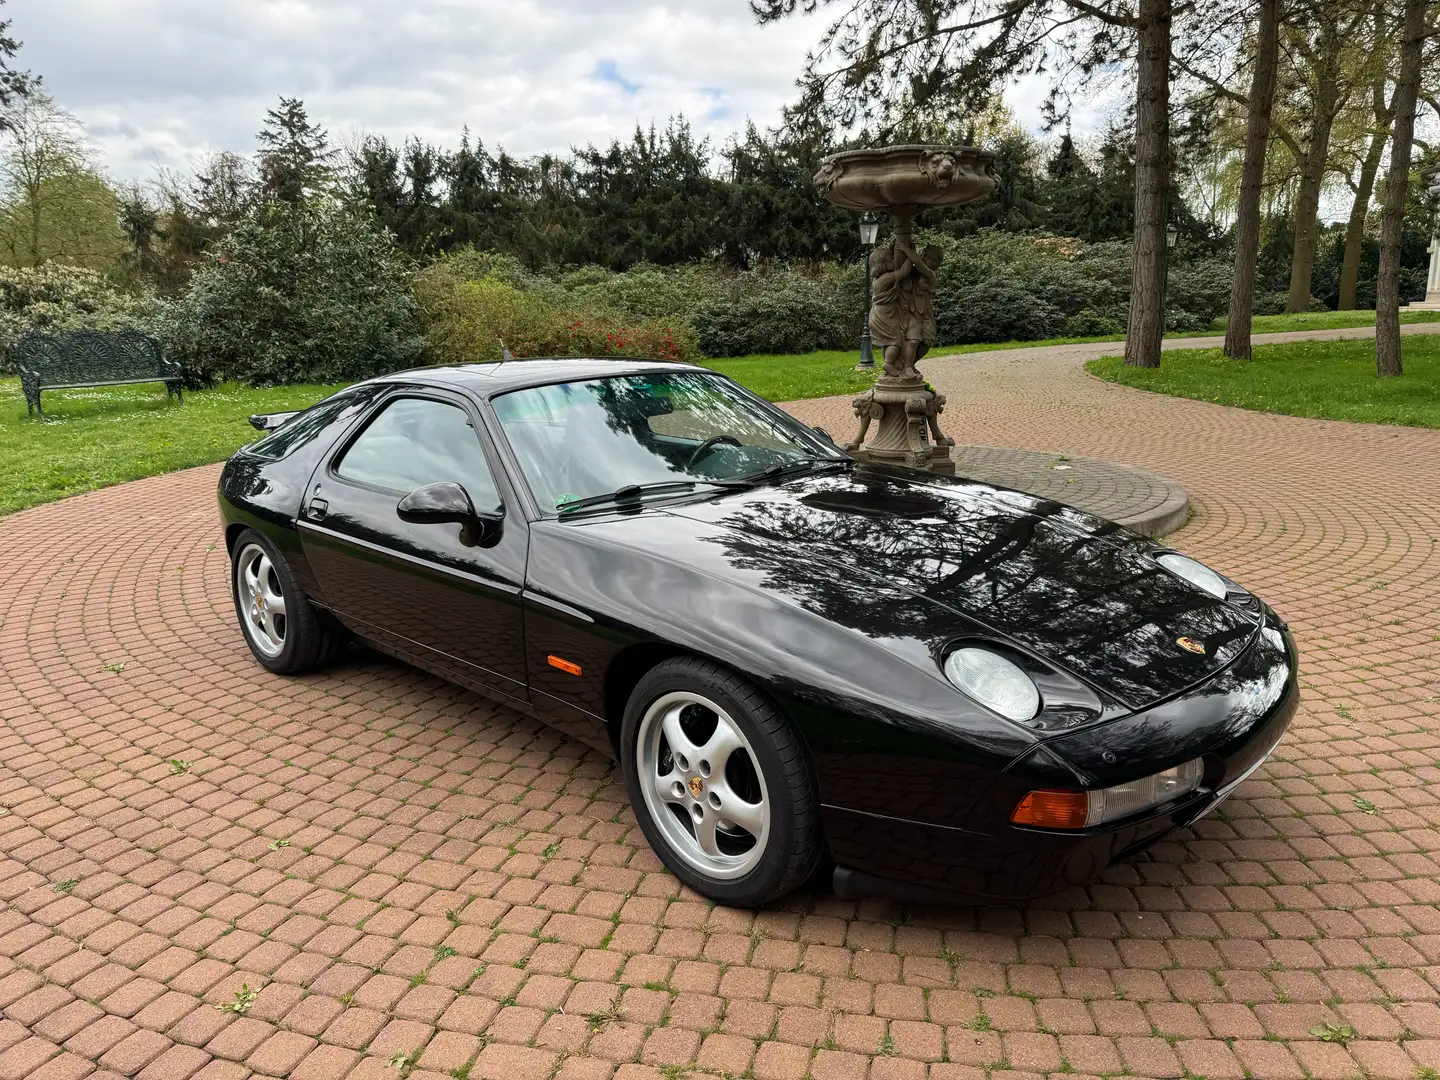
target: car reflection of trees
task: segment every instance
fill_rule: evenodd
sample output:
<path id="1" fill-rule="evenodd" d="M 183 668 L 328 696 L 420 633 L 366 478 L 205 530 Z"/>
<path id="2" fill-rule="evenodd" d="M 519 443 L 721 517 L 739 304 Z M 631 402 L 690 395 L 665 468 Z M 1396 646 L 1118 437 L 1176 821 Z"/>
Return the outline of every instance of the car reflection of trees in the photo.
<path id="1" fill-rule="evenodd" d="M 828 554 L 850 551 L 869 552 L 863 564 L 877 576 L 914 593 L 955 607 L 1022 639 L 1039 630 L 1060 659 L 1067 655 L 1101 657 L 1119 692 L 1148 693 L 1133 676 L 1150 658 L 1174 652 L 1174 625 L 1183 621 L 1185 632 L 1202 640 L 1211 656 L 1250 637 L 1251 626 L 1116 540 L 1120 526 L 1096 520 L 1053 501 L 983 487 L 922 490 L 877 470 L 860 469 L 849 477 L 816 477 L 799 501 L 766 500 L 739 505 L 719 520 L 733 529 L 720 540 L 736 564 L 765 573 L 769 587 L 792 594 L 825 618 L 883 636 L 911 636 L 927 618 L 904 603 L 877 604 L 873 580 L 841 573 Z"/>

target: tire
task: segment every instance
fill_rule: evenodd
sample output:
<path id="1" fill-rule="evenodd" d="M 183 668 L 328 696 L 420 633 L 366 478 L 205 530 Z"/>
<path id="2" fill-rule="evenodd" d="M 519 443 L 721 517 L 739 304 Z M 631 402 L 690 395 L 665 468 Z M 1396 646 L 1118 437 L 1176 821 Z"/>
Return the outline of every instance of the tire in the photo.
<path id="1" fill-rule="evenodd" d="M 250 528 L 238 535 L 232 549 L 231 586 L 236 612 L 244 638 L 256 660 L 267 669 L 278 674 L 300 674 L 319 667 L 333 659 L 344 646 L 344 633 L 328 613 L 317 610 L 301 590 L 286 562 L 269 540 Z M 263 602 L 256 605 L 257 595 Z M 262 586 L 257 592 L 256 581 Z"/>
<path id="2" fill-rule="evenodd" d="M 720 904 L 753 908 L 774 900 L 803 884 L 814 871 L 823 853 L 815 782 L 808 756 L 797 734 L 769 700 L 746 680 L 710 661 L 683 656 L 663 662 L 643 675 L 627 702 L 621 732 L 622 766 L 631 803 L 646 839 L 665 865 L 687 886 Z"/>

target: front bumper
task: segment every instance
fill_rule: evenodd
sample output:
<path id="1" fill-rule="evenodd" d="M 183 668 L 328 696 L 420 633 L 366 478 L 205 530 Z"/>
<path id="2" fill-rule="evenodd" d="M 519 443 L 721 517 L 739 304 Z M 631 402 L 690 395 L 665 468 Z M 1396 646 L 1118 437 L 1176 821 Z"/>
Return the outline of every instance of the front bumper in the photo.
<path id="1" fill-rule="evenodd" d="M 1206 684 L 1177 699 L 1103 726 L 1049 740 L 1005 770 L 960 828 L 825 806 L 825 830 L 837 867 L 835 889 L 841 896 L 886 895 L 898 898 L 1014 902 L 1045 896 L 1089 881 L 1105 867 L 1140 852 L 1169 833 L 1207 815 L 1264 762 L 1283 737 L 1299 701 L 1295 654 L 1287 636 L 1281 633 L 1260 637 L 1235 663 Z M 1196 757 L 1204 758 L 1204 775 L 1200 789 L 1144 816 L 1092 829 L 1066 831 L 1011 826 L 1008 814 L 1028 790 L 1045 787 L 1091 787 L 1104 787 Z"/>

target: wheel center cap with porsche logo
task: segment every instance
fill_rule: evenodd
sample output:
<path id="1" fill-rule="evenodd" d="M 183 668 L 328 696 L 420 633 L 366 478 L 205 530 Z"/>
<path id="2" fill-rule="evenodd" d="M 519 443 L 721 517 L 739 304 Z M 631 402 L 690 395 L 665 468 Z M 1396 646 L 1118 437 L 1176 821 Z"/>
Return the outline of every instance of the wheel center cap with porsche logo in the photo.
<path id="1" fill-rule="evenodd" d="M 689 781 L 688 785 L 691 795 L 698 800 L 702 795 L 704 791 L 704 785 L 702 779 L 698 776 L 693 776 Z"/>
<path id="2" fill-rule="evenodd" d="M 1192 653 L 1204 655 L 1206 651 L 1205 645 L 1188 636 L 1183 636 L 1176 639 L 1176 644 L 1182 648 Z"/>

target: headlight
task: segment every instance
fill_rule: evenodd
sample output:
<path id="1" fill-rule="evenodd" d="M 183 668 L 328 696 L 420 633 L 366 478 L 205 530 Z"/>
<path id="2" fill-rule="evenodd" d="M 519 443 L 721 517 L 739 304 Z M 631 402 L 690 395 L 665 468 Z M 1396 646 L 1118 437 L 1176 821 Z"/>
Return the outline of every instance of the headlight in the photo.
<path id="1" fill-rule="evenodd" d="M 1040 707 L 1040 695 L 1033 681 L 1016 664 L 989 650 L 976 647 L 962 647 L 951 653 L 944 663 L 945 674 L 956 687 L 968 696 L 1003 716 L 1018 723 L 1034 718 Z"/>
<path id="2" fill-rule="evenodd" d="M 1222 599 L 1228 595 L 1229 589 L 1222 577 L 1199 562 L 1177 553 L 1166 553 L 1156 557 L 1156 562 L 1172 573 L 1213 596 Z"/>
<path id="3" fill-rule="evenodd" d="M 1095 826 L 1119 820 L 1186 795 L 1198 787 L 1203 774 L 1203 762 L 1197 758 L 1161 772 L 1110 788 L 1088 791 L 1039 790 L 1030 792 L 1017 805 L 1011 816 L 1012 823 L 1048 828 L 1075 829 Z"/>

